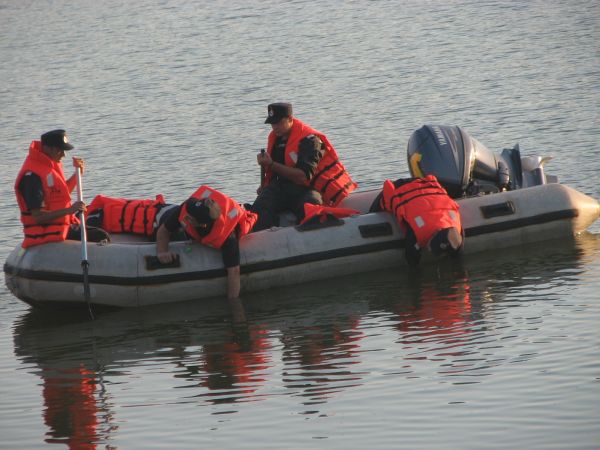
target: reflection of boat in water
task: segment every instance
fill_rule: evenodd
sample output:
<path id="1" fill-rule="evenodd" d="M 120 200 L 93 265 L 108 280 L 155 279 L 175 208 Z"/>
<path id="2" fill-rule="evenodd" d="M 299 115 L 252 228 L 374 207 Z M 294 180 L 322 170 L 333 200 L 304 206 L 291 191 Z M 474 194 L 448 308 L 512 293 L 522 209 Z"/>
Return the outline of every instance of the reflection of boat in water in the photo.
<path id="1" fill-rule="evenodd" d="M 94 322 L 82 321 L 83 313 L 65 312 L 60 314 L 32 309 L 25 314 L 13 331 L 16 356 L 25 364 L 34 368 L 44 385 L 65 388 L 64 395 L 49 395 L 44 398 L 47 408 L 69 417 L 68 401 L 96 402 L 95 433 L 99 440 L 108 435 L 118 419 L 115 407 L 122 403 L 119 392 L 131 400 L 136 381 L 142 375 L 177 379 L 168 385 L 186 389 L 164 389 L 170 403 L 220 404 L 263 400 L 271 395 L 288 395 L 294 397 L 312 413 L 318 412 L 316 405 L 345 390 L 361 385 L 368 372 L 370 351 L 393 348 L 394 365 L 377 371 L 392 371 L 395 376 L 418 377 L 416 365 L 426 361 L 443 376 L 456 376 L 466 371 L 497 366 L 506 362 L 488 347 L 486 354 L 475 354 L 484 328 L 488 339 L 499 320 L 496 308 L 503 303 L 516 302 L 511 293 L 524 286 L 538 285 L 551 292 L 555 283 L 563 285 L 583 271 L 579 260 L 600 255 L 600 242 L 597 236 L 586 234 L 575 243 L 558 243 L 550 248 L 538 245 L 529 246 L 525 255 L 517 251 L 494 257 L 483 254 L 468 260 L 462 265 L 423 266 L 415 273 L 391 270 L 344 279 L 307 285 L 301 291 L 278 289 L 267 295 L 257 293 L 244 299 L 246 323 L 235 323 L 230 318 L 230 305 L 222 301 L 186 302 L 175 305 L 160 305 L 139 310 L 126 309 L 100 314 Z M 78 437 L 90 432 L 90 421 L 72 422 L 69 428 L 48 419 L 54 439 L 63 439 L 79 425 Z"/>
<path id="2" fill-rule="evenodd" d="M 14 335 L 16 353 L 25 360 L 42 366 L 59 364 L 62 360 L 82 362 L 89 367 L 104 367 L 143 359 L 161 348 L 170 348 L 176 341 L 182 347 L 198 348 L 243 339 L 248 327 L 256 327 L 255 337 L 273 333 L 279 339 L 281 334 L 309 328 L 333 327 L 324 335 L 335 335 L 335 329 L 356 330 L 356 319 L 369 315 L 372 311 L 389 310 L 391 304 L 396 312 L 404 311 L 406 320 L 421 324 L 427 329 L 428 322 L 422 319 L 440 309 L 432 304 L 422 305 L 423 299 L 465 300 L 468 296 L 471 313 L 477 313 L 476 303 L 501 301 L 504 294 L 522 285 L 563 283 L 562 273 L 568 273 L 570 278 L 577 274 L 580 259 L 592 257 L 600 252 L 600 236 L 586 233 L 574 242 L 556 242 L 550 247 L 540 244 L 528 245 L 525 253 L 520 249 L 512 249 L 500 255 L 475 255 L 459 264 L 449 260 L 435 266 L 424 266 L 415 271 L 404 271 L 396 268 L 304 285 L 301 290 L 280 289 L 248 295 L 243 302 L 231 304 L 220 299 L 211 299 L 201 302 L 181 302 L 175 305 L 157 305 L 141 309 L 125 309 L 103 312 L 91 324 L 87 319 L 87 312 L 78 310 L 64 310 L 54 313 L 36 309 L 29 310 L 16 325 Z M 233 318 L 233 306 L 245 310 L 236 317 L 246 317 L 239 327 Z M 440 323 L 441 328 L 448 328 L 453 321 Z"/>
<path id="3" fill-rule="evenodd" d="M 195 383 L 207 403 L 228 403 L 250 398 L 262 381 L 258 374 L 268 366 L 268 340 L 258 325 L 241 326 L 234 331 L 224 323 L 222 315 L 228 312 L 215 303 L 196 320 L 184 302 L 177 311 L 172 308 L 148 308 L 141 314 L 129 314 L 138 311 L 127 309 L 99 314 L 93 323 L 84 321 L 79 311 L 63 311 L 53 316 L 36 309 L 30 310 L 15 328 L 14 345 L 16 354 L 25 364 L 35 364 L 35 372 L 42 380 L 45 423 L 49 429 L 46 442 L 67 444 L 72 448 L 100 448 L 119 427 L 119 417 L 114 408 L 119 394 L 118 384 L 129 383 L 142 375 L 136 374 L 149 360 L 156 364 L 166 361 L 172 367 L 173 377 Z M 138 399 L 142 402 L 147 402 L 147 393 Z"/>
<path id="4" fill-rule="evenodd" d="M 587 229 L 600 215 L 600 205 L 595 199 L 564 185 L 544 172 L 545 158 L 522 157 L 518 148 L 506 149 L 500 155 L 494 154 L 458 127 L 429 126 L 416 131 L 409 141 L 408 160 L 413 175 L 434 174 L 459 203 L 466 236 L 465 255 L 571 236 Z M 340 206 L 357 209 L 361 214 L 336 221 L 330 221 L 313 226 L 281 227 L 253 233 L 241 239 L 241 276 L 242 293 L 403 265 L 403 236 L 390 213 L 372 212 L 379 190 L 352 193 Z M 125 307 L 174 302 L 223 295 L 226 288 L 225 273 L 219 252 L 207 247 L 183 242 L 172 243 L 172 248 L 180 254 L 181 267 L 156 269 L 147 263 L 147 256 L 155 254 L 154 243 L 128 241 L 89 246 L 91 303 Z M 33 305 L 58 304 L 84 304 L 79 242 L 67 241 L 32 247 L 25 251 L 19 247 L 10 254 L 4 266 L 7 287 L 19 298 Z"/>
<path id="5" fill-rule="evenodd" d="M 185 389 L 185 402 L 195 401 L 216 404 L 263 399 L 261 391 L 274 364 L 273 357 L 278 352 L 272 347 L 283 345 L 285 365 L 289 370 L 283 375 L 291 393 L 302 390 L 293 380 L 306 379 L 299 386 L 307 386 L 309 378 L 305 372 L 287 367 L 308 367 L 307 372 L 313 372 L 312 366 L 332 358 L 327 352 L 336 341 L 330 338 L 344 336 L 346 320 L 356 322 L 365 309 L 354 303 L 348 305 L 342 301 L 318 305 L 313 300 L 294 302 L 294 308 L 286 309 L 284 318 L 280 316 L 274 321 L 267 320 L 282 307 L 267 299 L 250 299 L 252 307 L 248 309 L 249 320 L 243 323 L 230 322 L 230 306 L 221 301 L 209 300 L 202 304 L 185 302 L 174 305 L 159 305 L 138 310 L 126 309 L 101 313 L 93 322 L 83 321 L 81 312 L 72 311 L 50 316 L 47 312 L 31 309 L 14 328 L 15 353 L 25 364 L 34 364 L 45 385 L 64 386 L 65 399 L 84 400 L 97 395 L 98 388 L 85 391 L 86 386 L 105 385 L 109 392 L 130 377 L 138 378 L 137 370 L 144 372 L 147 364 L 160 366 L 160 373 L 170 373 L 191 389 Z M 54 395 L 43 400 L 59 403 L 47 407 L 62 409 L 64 417 L 71 417 L 70 409 L 61 404 L 61 397 Z M 290 325 L 294 316 L 301 317 L 296 324 Z M 320 378 L 309 382 L 321 384 L 326 380 Z M 86 391 L 88 396 L 68 394 Z M 329 326 L 328 320 L 334 321 L 338 326 Z M 303 330 L 309 330 L 307 336 L 301 336 Z M 336 367 L 343 367 L 347 362 L 340 362 Z M 327 368 L 322 364 L 319 373 Z M 336 373 L 337 380 L 344 375 Z"/>

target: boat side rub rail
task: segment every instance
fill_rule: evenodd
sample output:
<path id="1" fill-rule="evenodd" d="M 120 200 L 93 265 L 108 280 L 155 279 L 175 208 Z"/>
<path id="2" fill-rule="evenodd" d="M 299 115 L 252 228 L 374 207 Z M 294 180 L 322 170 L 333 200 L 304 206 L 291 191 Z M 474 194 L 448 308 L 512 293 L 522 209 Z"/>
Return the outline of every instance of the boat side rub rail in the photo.
<path id="1" fill-rule="evenodd" d="M 367 244 L 288 257 L 272 261 L 267 261 L 241 265 L 240 270 L 241 274 L 249 274 L 264 271 L 279 269 L 304 264 L 338 258 L 398 249 L 403 249 L 405 244 L 403 238 Z M 194 281 L 226 277 L 226 268 L 219 268 L 200 271 L 172 273 L 140 277 L 122 277 L 90 274 L 89 280 L 91 284 L 98 284 L 122 286 L 145 286 L 178 282 Z M 59 282 L 81 283 L 82 275 L 78 273 L 70 273 L 32 270 L 19 268 L 5 263 L 4 270 L 6 274 L 26 279 Z"/>

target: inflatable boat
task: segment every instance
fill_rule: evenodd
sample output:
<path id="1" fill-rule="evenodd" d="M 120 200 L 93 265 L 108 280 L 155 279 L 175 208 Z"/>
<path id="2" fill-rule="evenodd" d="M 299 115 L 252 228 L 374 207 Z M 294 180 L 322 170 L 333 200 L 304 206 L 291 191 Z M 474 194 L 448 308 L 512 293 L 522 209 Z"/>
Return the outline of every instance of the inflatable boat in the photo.
<path id="1" fill-rule="evenodd" d="M 542 241 L 571 237 L 587 229 L 600 215 L 600 203 L 593 198 L 559 183 L 555 176 L 545 174 L 544 165 L 550 159 L 538 156 L 521 156 L 518 145 L 498 153 L 492 152 L 458 126 L 426 125 L 412 133 L 408 143 L 407 153 L 411 176 L 434 174 L 459 205 L 466 238 L 463 257 L 476 252 L 490 251 Z M 120 307 L 133 307 L 221 296 L 226 294 L 226 274 L 219 251 L 187 241 L 171 242 L 170 249 L 180 255 L 178 267 L 164 267 L 155 264 L 155 243 L 141 241 L 138 236 L 114 235 L 111 243 L 88 243 L 87 252 L 89 264 L 89 294 L 84 295 L 80 242 L 68 241 L 31 247 L 25 251 L 19 246 L 12 251 L 4 265 L 6 285 L 16 297 L 34 306 L 55 305 L 85 305 L 87 296 L 92 304 Z M 378 212 L 380 189 L 353 193 L 338 206 L 358 210 L 360 215 L 295 226 L 293 218 L 283 217 L 280 226 L 247 235 L 240 239 L 242 293 L 309 282 L 315 280 L 406 265 L 403 255 L 404 237 L 393 216 L 385 212 Z M 430 263 L 434 258 L 424 253 L 421 264 Z"/>

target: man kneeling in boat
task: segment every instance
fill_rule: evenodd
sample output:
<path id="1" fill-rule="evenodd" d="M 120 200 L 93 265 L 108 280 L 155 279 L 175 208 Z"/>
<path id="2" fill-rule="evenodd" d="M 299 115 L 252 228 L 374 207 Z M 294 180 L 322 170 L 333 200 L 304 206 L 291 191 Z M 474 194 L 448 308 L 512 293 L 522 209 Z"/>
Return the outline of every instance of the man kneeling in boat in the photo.
<path id="1" fill-rule="evenodd" d="M 252 229 L 257 220 L 258 216 L 254 213 L 247 211 L 235 201 L 218 191 L 206 186 L 201 186 L 189 199 L 179 206 L 171 207 L 161 215 L 156 233 L 156 245 L 157 257 L 161 263 L 166 264 L 172 262 L 176 256 L 168 248 L 172 233 L 183 231 L 190 238 L 200 243 L 217 249 L 221 249 L 223 262 L 227 271 L 228 285 L 227 294 L 229 299 L 238 298 L 240 290 L 240 255 L 238 238 L 248 234 Z"/>
<path id="2" fill-rule="evenodd" d="M 422 248 L 427 248 L 436 256 L 446 253 L 455 257 L 459 255 L 463 248 L 464 240 L 464 235 L 459 212 L 459 205 L 451 198 L 433 175 L 429 175 L 423 178 L 398 179 L 393 183 L 389 180 L 385 180 L 380 206 L 384 210 L 394 214 L 405 235 L 405 256 L 409 265 L 416 266 L 420 262 Z"/>
<path id="3" fill-rule="evenodd" d="M 18 175 L 14 186 L 24 231 L 23 248 L 53 242 L 68 240 L 80 240 L 81 232 L 76 214 L 86 210 L 86 205 L 81 200 L 71 204 L 71 193 L 77 184 L 76 173 L 67 180 L 64 175 L 62 162 L 65 152 L 74 148 L 69 142 L 66 131 L 58 129 L 43 134 L 40 140 L 31 141 L 28 155 Z M 88 241 L 96 242 L 110 239 L 104 230 L 92 227 L 86 227 Z M 73 157 L 73 166 L 83 171 L 85 166 L 83 159 Z"/>
<path id="4" fill-rule="evenodd" d="M 273 103 L 268 105 L 268 115 L 264 123 L 270 124 L 272 129 L 268 136 L 267 149 L 257 155 L 257 161 L 261 168 L 261 185 L 258 190 L 258 195 L 250 209 L 259 214 L 259 220 L 254 230 L 258 231 L 279 225 L 279 214 L 291 210 L 299 221 L 304 220 L 304 204 L 336 206 L 358 186 L 352 179 L 339 159 L 335 149 L 326 136 L 293 116 L 292 105 L 288 103 Z"/>

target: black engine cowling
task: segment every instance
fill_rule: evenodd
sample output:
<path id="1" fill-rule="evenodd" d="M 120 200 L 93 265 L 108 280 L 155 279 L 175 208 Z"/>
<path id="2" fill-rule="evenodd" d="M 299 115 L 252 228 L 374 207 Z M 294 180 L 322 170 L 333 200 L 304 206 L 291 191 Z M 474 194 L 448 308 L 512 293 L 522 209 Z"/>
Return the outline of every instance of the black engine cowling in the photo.
<path id="1" fill-rule="evenodd" d="M 455 198 L 489 192 L 516 189 L 522 186 L 522 174 L 520 153 L 518 145 L 511 149 L 506 149 L 499 155 L 491 151 L 458 126 L 425 125 L 413 133 L 408 141 L 407 154 L 410 171 L 413 177 L 420 177 L 431 174 L 435 175 L 450 195 Z"/>

